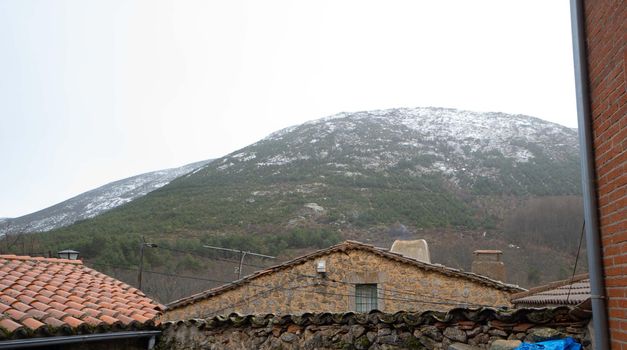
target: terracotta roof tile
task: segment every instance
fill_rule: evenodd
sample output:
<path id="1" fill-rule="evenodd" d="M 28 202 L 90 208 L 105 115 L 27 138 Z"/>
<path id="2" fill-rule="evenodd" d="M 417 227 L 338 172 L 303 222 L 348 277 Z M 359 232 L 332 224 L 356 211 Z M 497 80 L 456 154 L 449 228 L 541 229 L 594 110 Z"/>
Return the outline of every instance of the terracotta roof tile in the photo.
<path id="1" fill-rule="evenodd" d="M 51 309 L 46 311 L 48 315 L 49 315 L 58 319 L 61 319 L 67 315 L 68 314 L 64 312 L 54 308 Z"/>
<path id="2" fill-rule="evenodd" d="M 511 298 L 512 303 L 518 306 L 533 306 L 576 305 L 584 302 L 589 299 L 591 294 L 590 281 L 587 274 L 582 274 L 569 279 L 550 283 L 546 285 L 533 288 L 526 292 L 514 294 Z"/>
<path id="3" fill-rule="evenodd" d="M 103 315 L 99 317 L 99 319 L 106 323 L 110 325 L 112 325 L 116 323 L 120 322 L 118 319 L 111 317 L 107 315 Z"/>
<path id="4" fill-rule="evenodd" d="M 123 324 L 128 325 L 132 323 L 137 321 L 133 318 L 126 316 L 122 314 L 121 314 L 117 316 L 117 320 L 118 318 Z"/>
<path id="5" fill-rule="evenodd" d="M 124 309 L 120 311 L 118 311 L 106 308 L 100 308 L 99 311 L 101 311 L 102 314 L 112 317 L 114 317 L 121 312 L 124 314 L 124 313 L 128 313 L 128 310 Z"/>
<path id="6" fill-rule="evenodd" d="M 90 316 L 85 316 L 82 320 L 91 326 L 99 326 L 105 323 L 101 320 L 97 318 Z"/>
<path id="7" fill-rule="evenodd" d="M 43 303 L 44 304 L 48 304 L 52 302 L 53 300 L 41 294 L 37 294 L 34 298 L 35 299 L 39 302 Z"/>
<path id="8" fill-rule="evenodd" d="M 78 327 L 84 323 L 82 320 L 75 318 L 71 316 L 67 316 L 62 319 L 63 323 L 64 322 L 73 328 L 74 328 Z"/>
<path id="9" fill-rule="evenodd" d="M 150 318 L 145 317 L 138 313 L 134 313 L 136 314 L 131 315 L 132 318 L 140 322 L 140 323 L 144 323 L 150 320 L 148 319 Z"/>
<path id="10" fill-rule="evenodd" d="M 49 325 L 56 328 L 66 325 L 64 322 L 54 317 L 46 317 L 48 318 L 44 319 L 44 322 Z"/>
<path id="11" fill-rule="evenodd" d="M 27 317 L 26 313 L 20 311 L 15 309 L 9 309 L 4 312 L 4 313 L 12 319 L 17 321 L 21 321 L 23 319 Z"/>
<path id="12" fill-rule="evenodd" d="M 27 315 L 30 317 L 40 320 L 44 318 L 48 315 L 47 313 L 34 308 L 27 311 L 26 314 Z"/>
<path id="13" fill-rule="evenodd" d="M 17 300 L 18 300 L 25 304 L 31 304 L 36 301 L 37 301 L 36 299 L 28 296 L 26 292 L 28 292 L 29 291 L 25 291 L 22 294 L 17 296 Z"/>
<path id="14" fill-rule="evenodd" d="M 17 299 L 14 298 L 9 296 L 8 294 L 1 294 L 0 297 L 0 302 L 1 302 L 7 305 L 11 305 L 16 302 L 17 302 Z"/>
<path id="15" fill-rule="evenodd" d="M 41 327 L 45 327 L 45 324 L 33 318 L 29 317 L 21 321 L 22 324 L 33 330 L 37 330 L 41 328 Z"/>
<path id="16" fill-rule="evenodd" d="M 155 319 L 164 307 L 147 297 L 137 289 L 83 265 L 81 261 L 8 255 L 0 255 L 0 329 L 0 339 L 66 334 L 82 334 L 86 332 L 111 331 L 112 325 L 115 329 L 145 327 L 153 327 Z"/>
<path id="17" fill-rule="evenodd" d="M 18 301 L 10 305 L 12 306 L 12 307 L 23 312 L 33 308 L 33 307 L 22 302 Z"/>
<path id="18" fill-rule="evenodd" d="M 7 318 L 0 320 L 0 327 L 10 332 L 14 332 L 19 329 L 25 327 L 21 324 L 16 322 L 11 319 Z"/>
<path id="19" fill-rule="evenodd" d="M 65 304 L 68 306 L 72 308 L 77 310 L 81 310 L 85 308 L 85 306 L 81 304 L 77 303 L 73 301 L 69 301 Z"/>
<path id="20" fill-rule="evenodd" d="M 52 301 L 49 305 L 53 307 L 56 310 L 63 311 L 68 308 L 70 307 L 62 303 L 60 303 L 56 301 Z"/>
<path id="21" fill-rule="evenodd" d="M 87 307 L 81 310 L 82 311 L 93 317 L 98 317 L 102 314 L 101 312 L 97 310 L 92 308 Z"/>
<path id="22" fill-rule="evenodd" d="M 81 311 L 71 308 L 69 308 L 64 311 L 64 312 L 76 318 L 80 319 L 85 316 L 85 313 Z"/>

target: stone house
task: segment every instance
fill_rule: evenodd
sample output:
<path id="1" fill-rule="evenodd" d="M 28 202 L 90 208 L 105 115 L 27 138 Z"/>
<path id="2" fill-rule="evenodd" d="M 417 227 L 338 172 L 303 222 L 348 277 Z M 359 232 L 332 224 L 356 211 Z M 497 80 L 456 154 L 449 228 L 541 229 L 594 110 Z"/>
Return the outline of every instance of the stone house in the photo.
<path id="1" fill-rule="evenodd" d="M 376 309 L 384 312 L 437 310 L 446 311 L 456 307 L 510 307 L 510 294 L 525 291 L 520 287 L 508 284 L 480 275 L 426 262 L 381 248 L 353 241 L 346 241 L 337 245 L 311 253 L 252 274 L 232 283 L 196 294 L 170 303 L 163 315 L 164 320 L 204 318 L 216 315 L 235 313 L 242 314 L 289 314 L 296 315 L 315 312 L 368 312 Z"/>

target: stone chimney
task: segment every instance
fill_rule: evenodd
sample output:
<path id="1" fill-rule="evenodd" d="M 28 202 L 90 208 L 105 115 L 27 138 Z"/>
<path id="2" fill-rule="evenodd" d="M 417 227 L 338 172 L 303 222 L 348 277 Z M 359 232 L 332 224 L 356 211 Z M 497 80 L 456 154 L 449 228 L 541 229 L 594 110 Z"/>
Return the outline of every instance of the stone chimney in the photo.
<path id="1" fill-rule="evenodd" d="M 405 257 L 417 260 L 423 262 L 427 263 L 431 263 L 430 259 L 430 255 L 427 243 L 423 238 L 418 240 L 395 240 L 390 250 L 391 252 L 403 255 Z"/>
<path id="2" fill-rule="evenodd" d="M 506 271 L 504 262 L 502 260 L 502 256 L 503 252 L 499 250 L 477 250 L 473 252 L 474 258 L 472 265 L 472 272 L 481 275 L 485 276 L 498 281 L 505 282 L 506 280 Z"/>

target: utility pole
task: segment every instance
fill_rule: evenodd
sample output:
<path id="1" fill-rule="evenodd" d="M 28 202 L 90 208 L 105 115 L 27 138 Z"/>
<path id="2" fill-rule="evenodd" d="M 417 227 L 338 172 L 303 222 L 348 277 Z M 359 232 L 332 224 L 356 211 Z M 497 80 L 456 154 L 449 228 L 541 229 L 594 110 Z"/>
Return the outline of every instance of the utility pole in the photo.
<path id="1" fill-rule="evenodd" d="M 240 254 L 240 258 L 238 270 L 237 271 L 238 275 L 238 279 L 241 279 L 243 265 L 245 256 L 250 255 L 268 259 L 276 259 L 276 257 L 257 253 L 242 250 L 219 247 L 204 245 L 203 246 L 204 248 L 208 248 L 210 249 L 226 251 L 238 253 Z"/>
<path id="2" fill-rule="evenodd" d="M 146 238 L 142 237 L 142 241 L 140 245 L 140 260 L 138 272 L 138 289 L 141 290 L 142 286 L 142 280 L 143 266 L 144 248 L 147 247 L 151 247 L 155 248 L 158 247 L 157 244 L 144 242 Z"/>

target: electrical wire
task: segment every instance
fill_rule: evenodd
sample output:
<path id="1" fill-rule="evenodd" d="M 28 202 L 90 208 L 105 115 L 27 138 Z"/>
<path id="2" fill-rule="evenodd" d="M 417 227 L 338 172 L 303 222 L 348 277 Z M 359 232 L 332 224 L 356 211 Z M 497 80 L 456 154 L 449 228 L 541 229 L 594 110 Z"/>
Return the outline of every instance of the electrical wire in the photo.
<path id="1" fill-rule="evenodd" d="M 159 245 L 153 248 L 160 249 L 162 249 L 175 252 L 186 254 L 190 254 L 190 255 L 203 258 L 213 260 L 225 262 L 228 262 L 236 264 L 240 264 L 240 262 L 238 261 L 227 259 L 215 257 L 211 257 L 199 254 L 193 251 L 182 250 L 165 246 Z M 242 263 L 242 265 L 251 267 L 260 268 L 267 268 L 267 266 L 256 265 L 254 264 Z"/>
<path id="2" fill-rule="evenodd" d="M 576 257 L 572 274 L 570 281 L 568 290 L 567 295 L 566 302 L 568 302 L 573 284 L 574 276 L 575 276 L 579 257 L 584 235 L 585 221 L 585 219 L 582 225 L 580 236 L 580 239 Z"/>

